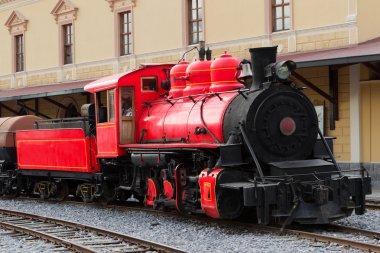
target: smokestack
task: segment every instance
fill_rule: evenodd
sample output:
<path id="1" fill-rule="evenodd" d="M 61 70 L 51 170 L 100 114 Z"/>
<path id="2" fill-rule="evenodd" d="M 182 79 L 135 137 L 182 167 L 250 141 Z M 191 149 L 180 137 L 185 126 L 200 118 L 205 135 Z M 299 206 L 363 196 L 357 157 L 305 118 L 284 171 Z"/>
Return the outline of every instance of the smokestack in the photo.
<path id="1" fill-rule="evenodd" d="M 248 49 L 251 55 L 251 61 L 252 65 L 253 79 L 252 84 L 250 88 L 252 90 L 258 89 L 262 84 L 265 80 L 265 73 L 264 69 L 268 64 L 277 62 L 276 61 L 277 50 L 277 46 L 273 47 L 269 47 L 255 48 Z"/>

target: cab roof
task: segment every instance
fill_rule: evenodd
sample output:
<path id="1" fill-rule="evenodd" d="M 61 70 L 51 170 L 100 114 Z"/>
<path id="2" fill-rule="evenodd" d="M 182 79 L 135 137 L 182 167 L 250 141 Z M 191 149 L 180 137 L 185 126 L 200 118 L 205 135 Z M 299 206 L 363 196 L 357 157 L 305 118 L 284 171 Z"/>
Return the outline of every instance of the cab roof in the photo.
<path id="1" fill-rule="evenodd" d="M 129 75 L 130 75 L 143 69 L 151 67 L 164 66 L 171 65 L 173 64 L 160 64 L 151 63 L 147 64 L 144 64 L 140 65 L 140 68 L 131 70 L 127 72 L 117 74 L 110 76 L 104 77 L 85 85 L 84 90 L 91 93 L 95 93 L 96 92 L 105 90 L 115 88 L 117 87 L 121 78 L 123 77 L 123 79 Z"/>
<path id="2" fill-rule="evenodd" d="M 121 73 L 106 77 L 102 78 L 85 85 L 84 90 L 88 92 L 94 93 L 98 91 L 114 88 L 116 87 L 120 78 L 126 75 L 131 72 L 127 72 L 125 73 Z"/>

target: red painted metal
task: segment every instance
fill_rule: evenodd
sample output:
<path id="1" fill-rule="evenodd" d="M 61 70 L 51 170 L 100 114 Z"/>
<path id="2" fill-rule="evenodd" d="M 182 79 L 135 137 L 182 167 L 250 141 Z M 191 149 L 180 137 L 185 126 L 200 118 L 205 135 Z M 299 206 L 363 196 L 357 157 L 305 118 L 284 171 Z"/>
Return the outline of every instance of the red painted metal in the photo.
<path id="1" fill-rule="evenodd" d="M 231 102 L 237 95 L 237 93 L 222 93 L 218 96 L 212 94 L 204 95 L 195 97 L 195 103 L 187 99 L 181 99 L 174 101 L 173 105 L 164 101 L 158 102 L 148 108 L 144 108 L 140 123 L 139 136 L 145 128 L 144 138 L 142 139 L 143 143 L 157 143 L 167 141 L 167 142 L 188 143 L 184 146 L 190 146 L 187 144 L 199 144 L 208 145 L 212 143 L 217 143 L 209 133 L 196 133 L 196 129 L 207 127 L 215 136 L 219 142 L 224 143 L 222 127 L 224 115 L 227 108 Z M 202 110 L 203 125 L 201 118 L 202 99 L 205 99 Z M 168 144 L 164 144 L 166 147 Z"/>
<path id="2" fill-rule="evenodd" d="M 96 144 L 94 138 L 85 137 L 83 129 L 51 129 L 47 130 L 26 130 L 16 132 L 16 139 L 18 166 L 20 170 L 47 170 L 77 172 L 94 173 L 99 172 L 99 166 L 96 160 Z"/>
<path id="3" fill-rule="evenodd" d="M 171 182 L 167 180 L 164 180 L 163 184 L 164 192 L 163 194 L 169 199 L 172 199 L 173 198 L 173 194 L 174 192 L 173 187 Z"/>
<path id="4" fill-rule="evenodd" d="M 211 84 L 210 67 L 212 62 L 210 61 L 197 61 L 192 63 L 187 67 L 186 72 L 187 78 L 186 87 L 183 91 L 183 96 L 188 96 L 197 94 L 201 94 L 209 92 L 209 89 Z"/>
<path id="5" fill-rule="evenodd" d="M 154 201 L 156 200 L 160 193 L 161 192 L 160 189 L 159 185 L 156 179 L 154 178 L 148 178 L 147 183 L 147 189 L 145 197 L 145 205 L 148 206 L 154 206 Z"/>
<path id="6" fill-rule="evenodd" d="M 208 174 L 209 170 L 210 169 L 205 169 L 200 173 L 199 178 L 199 182 L 201 198 L 201 204 L 202 208 L 206 215 L 207 215 L 213 218 L 220 218 L 220 214 L 219 213 L 217 204 L 216 187 L 217 182 L 218 174 L 224 170 L 222 169 L 216 169 L 212 170 L 212 172 Z"/>
<path id="7" fill-rule="evenodd" d="M 96 135 L 98 146 L 98 153 L 97 158 L 115 157 L 119 155 L 118 144 L 118 137 L 116 127 L 117 124 L 113 123 L 101 123 L 96 125 L 97 133 L 97 137 Z"/>
<path id="8" fill-rule="evenodd" d="M 293 134 L 295 132 L 296 128 L 296 124 L 293 118 L 289 117 L 284 117 L 280 122 L 280 129 L 281 133 L 287 136 L 289 136 Z"/>
<path id="9" fill-rule="evenodd" d="M 169 95 L 173 98 L 177 98 L 183 96 L 183 91 L 186 87 L 186 70 L 189 64 L 189 62 L 180 62 L 180 63 L 176 65 L 171 69 L 170 74 L 171 90 L 170 88 Z"/>
<path id="10" fill-rule="evenodd" d="M 244 85 L 236 81 L 235 75 L 237 70 L 236 69 L 241 61 L 237 58 L 231 56 L 233 55 L 224 54 L 212 62 L 211 67 L 211 83 L 210 92 L 220 92 L 232 90 L 237 89 L 244 88 Z"/>
<path id="11" fill-rule="evenodd" d="M 134 87 L 134 113 L 135 121 L 134 142 L 137 143 L 140 137 L 140 131 L 137 129 L 141 129 L 140 122 L 144 122 L 147 116 L 142 117 L 143 111 L 146 113 L 146 109 L 148 108 L 155 109 L 149 105 L 150 102 L 162 99 L 162 95 L 166 93 L 160 85 L 162 81 L 168 78 L 167 73 L 173 66 L 173 64 L 147 64 L 140 67 L 141 68 L 122 74 L 118 74 L 113 76 L 100 79 L 85 86 L 85 90 L 92 93 L 96 93 L 100 91 L 114 89 L 115 91 L 115 99 L 114 103 L 115 107 L 115 123 L 103 123 L 97 124 L 97 144 L 99 148 L 99 158 L 114 158 L 120 156 L 125 155 L 125 145 L 120 145 L 120 123 L 119 125 L 121 114 L 120 110 L 119 87 Z M 148 78 L 157 78 L 157 91 L 143 90 L 142 87 L 142 78 Z M 159 121 L 153 123 L 158 125 L 143 125 L 150 128 L 160 128 Z M 158 111 L 153 114 L 153 118 L 161 117 Z M 162 129 L 160 131 L 156 133 L 162 133 Z"/>
<path id="12" fill-rule="evenodd" d="M 123 76 L 128 74 L 128 73 L 132 73 L 132 71 L 127 73 L 123 73 L 122 73 L 106 77 L 102 78 L 88 84 L 84 87 L 84 90 L 88 92 L 93 93 L 100 91 L 109 89 L 114 88 L 117 86 L 119 79 Z"/>

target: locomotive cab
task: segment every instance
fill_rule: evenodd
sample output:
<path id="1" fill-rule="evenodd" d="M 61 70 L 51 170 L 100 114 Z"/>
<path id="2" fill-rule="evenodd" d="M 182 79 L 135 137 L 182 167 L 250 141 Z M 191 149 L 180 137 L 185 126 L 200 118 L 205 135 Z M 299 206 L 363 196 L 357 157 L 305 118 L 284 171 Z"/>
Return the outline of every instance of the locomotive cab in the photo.
<path id="1" fill-rule="evenodd" d="M 137 131 L 138 127 L 138 120 L 141 115 L 142 108 L 152 101 L 157 100 L 167 92 L 158 84 L 167 79 L 167 70 L 173 66 L 165 64 L 165 65 L 158 64 L 156 65 L 144 65 L 140 68 L 129 72 L 100 79 L 86 86 L 85 90 L 95 94 L 97 145 L 98 143 L 98 158 L 114 158 L 125 155 L 125 149 L 130 145 L 137 143 L 139 138 Z"/>

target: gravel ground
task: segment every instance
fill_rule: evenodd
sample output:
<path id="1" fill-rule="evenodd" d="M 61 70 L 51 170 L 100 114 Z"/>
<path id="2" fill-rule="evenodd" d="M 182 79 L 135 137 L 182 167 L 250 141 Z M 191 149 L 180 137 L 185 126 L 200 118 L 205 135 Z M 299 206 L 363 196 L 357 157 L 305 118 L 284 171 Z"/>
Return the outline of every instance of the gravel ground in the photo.
<path id="1" fill-rule="evenodd" d="M 336 224 L 340 225 L 356 227 L 361 229 L 365 229 L 380 232 L 380 211 L 371 210 L 367 210 L 367 211 L 364 215 L 358 216 L 360 215 L 353 215 L 345 219 L 340 220 L 335 222 Z"/>
<path id="2" fill-rule="evenodd" d="M 346 249 L 338 245 L 318 243 L 289 236 L 279 236 L 265 233 L 253 232 L 239 228 L 233 229 L 210 223 L 186 220 L 181 218 L 166 217 L 137 211 L 123 211 L 106 208 L 66 203 L 56 203 L 42 202 L 30 200 L 12 200 L 0 199 L 0 208 L 15 210 L 62 219 L 103 228 L 141 238 L 146 239 L 176 247 L 189 252 L 280 252 L 358 252 L 351 249 Z M 13 247 L 8 251 L 6 247 L 0 248 L 0 252 L 49 252 L 45 250 L 41 251 L 37 248 L 24 248 L 22 243 L 16 241 Z M 0 245 L 3 245 L 3 240 L 8 241 L 2 235 L 0 238 Z M 372 223 L 380 224 L 380 214 L 375 222 Z M 14 242 L 10 242 L 12 246 Z"/>

